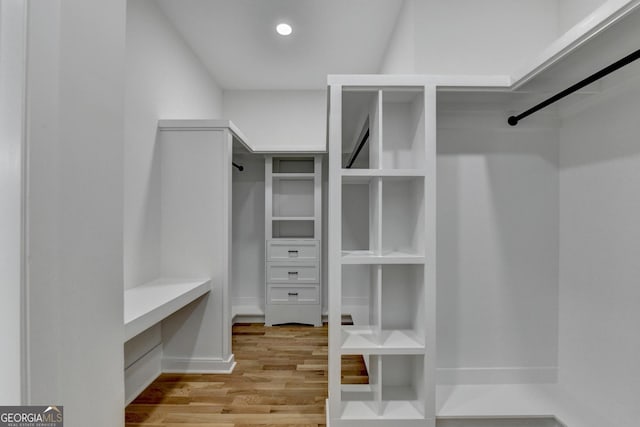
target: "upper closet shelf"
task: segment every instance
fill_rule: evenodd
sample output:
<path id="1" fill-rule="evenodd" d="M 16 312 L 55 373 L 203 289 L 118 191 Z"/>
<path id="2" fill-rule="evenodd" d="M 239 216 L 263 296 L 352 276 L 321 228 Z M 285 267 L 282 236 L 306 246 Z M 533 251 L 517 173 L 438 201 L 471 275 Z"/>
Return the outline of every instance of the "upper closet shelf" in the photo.
<path id="1" fill-rule="evenodd" d="M 124 311 L 125 341 L 127 341 L 203 295 L 211 291 L 211 279 L 175 279 L 161 278 L 124 291 Z"/>
<path id="2" fill-rule="evenodd" d="M 234 136 L 234 152 L 237 148 L 242 151 L 246 151 L 250 153 L 259 154 L 304 153 L 322 153 L 326 152 L 326 147 L 322 146 L 309 147 L 303 150 L 298 146 L 258 146 L 251 144 L 246 137 L 233 122 L 229 120 L 213 119 L 167 119 L 158 121 L 158 128 L 164 130 L 187 130 L 191 131 L 208 130 L 219 128 L 228 128 Z"/>

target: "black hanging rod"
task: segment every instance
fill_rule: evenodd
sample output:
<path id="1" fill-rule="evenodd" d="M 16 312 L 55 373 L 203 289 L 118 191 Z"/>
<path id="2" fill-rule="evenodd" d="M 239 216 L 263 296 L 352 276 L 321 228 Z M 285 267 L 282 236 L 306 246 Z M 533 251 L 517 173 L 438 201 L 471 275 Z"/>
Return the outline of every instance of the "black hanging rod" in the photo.
<path id="1" fill-rule="evenodd" d="M 353 164 L 357 158 L 362 149 L 367 142 L 369 137 L 369 130 L 367 129 L 364 136 L 358 145 L 354 153 L 354 154 L 349 161 L 346 167 L 347 168 L 351 168 Z"/>
<path id="2" fill-rule="evenodd" d="M 364 146 L 368 141 L 369 137 L 369 121 L 368 116 L 363 125 L 363 129 L 361 131 L 359 138 L 359 142 L 355 149 L 352 153 L 348 161 L 346 168 L 351 168 L 361 151 Z"/>
<path id="3" fill-rule="evenodd" d="M 519 121 L 552 104 L 565 97 L 590 84 L 625 66 L 638 59 L 640 59 L 640 48 L 632 53 L 610 65 L 593 74 L 581 81 L 560 92 L 518 115 L 508 117 L 508 124 L 512 126 L 517 125 Z"/>
<path id="4" fill-rule="evenodd" d="M 244 169 L 245 168 L 241 165 L 237 164 L 234 162 L 232 162 L 232 165 L 240 171 L 243 171 Z"/>

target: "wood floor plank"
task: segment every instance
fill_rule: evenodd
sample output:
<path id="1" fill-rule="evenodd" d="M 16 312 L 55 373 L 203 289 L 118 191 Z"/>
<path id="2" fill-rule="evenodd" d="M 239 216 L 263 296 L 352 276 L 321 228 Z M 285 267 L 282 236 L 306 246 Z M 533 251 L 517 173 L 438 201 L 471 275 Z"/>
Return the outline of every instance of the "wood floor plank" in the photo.
<path id="1" fill-rule="evenodd" d="M 327 358 L 328 350 L 327 324 L 320 328 L 297 325 L 266 327 L 262 324 L 238 324 L 233 327 L 233 350 L 237 364 L 232 374 L 163 374 L 141 393 L 125 410 L 126 427 L 226 427 L 275 426 L 322 427 L 326 426 L 325 413 L 325 401 L 327 397 Z M 343 356 L 342 363 L 342 373 L 343 383 L 358 384 L 368 384 L 368 377 L 362 356 Z"/>

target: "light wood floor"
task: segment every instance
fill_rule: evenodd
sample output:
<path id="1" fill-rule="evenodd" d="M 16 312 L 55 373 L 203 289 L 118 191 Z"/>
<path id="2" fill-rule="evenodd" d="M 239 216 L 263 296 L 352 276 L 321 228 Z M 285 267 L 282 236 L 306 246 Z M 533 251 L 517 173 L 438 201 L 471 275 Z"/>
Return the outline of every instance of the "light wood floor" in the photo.
<path id="1" fill-rule="evenodd" d="M 303 426 L 325 426 L 325 400 L 327 396 L 327 324 L 320 328 L 295 325 L 265 327 L 261 324 L 238 324 L 233 326 L 233 351 L 238 365 L 232 374 L 224 375 L 163 374 L 125 409 L 126 427 L 194 427 Z M 343 383 L 354 384 L 369 382 L 362 356 L 348 356 L 342 360 Z"/>

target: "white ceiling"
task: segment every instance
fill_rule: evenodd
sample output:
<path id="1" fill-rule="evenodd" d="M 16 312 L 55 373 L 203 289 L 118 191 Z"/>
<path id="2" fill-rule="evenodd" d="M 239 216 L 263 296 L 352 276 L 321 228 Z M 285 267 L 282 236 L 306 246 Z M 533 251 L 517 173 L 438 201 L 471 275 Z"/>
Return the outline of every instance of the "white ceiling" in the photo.
<path id="1" fill-rule="evenodd" d="M 327 74 L 356 73 L 377 73 L 403 0 L 160 0 L 161 7 L 221 86 L 226 89 L 325 89 Z M 291 36 L 281 37 L 274 31 L 278 22 L 291 23 L 294 31 Z"/>

